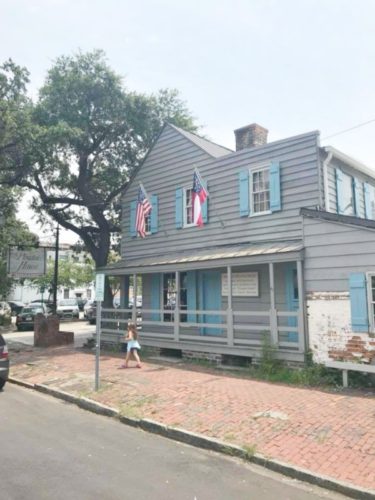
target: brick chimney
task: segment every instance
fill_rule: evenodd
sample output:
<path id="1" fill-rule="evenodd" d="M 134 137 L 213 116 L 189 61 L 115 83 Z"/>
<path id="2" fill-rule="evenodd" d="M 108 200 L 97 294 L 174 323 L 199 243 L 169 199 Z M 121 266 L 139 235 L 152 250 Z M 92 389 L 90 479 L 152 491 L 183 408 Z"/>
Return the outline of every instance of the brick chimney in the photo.
<path id="1" fill-rule="evenodd" d="M 268 130 L 261 126 L 255 123 L 254 123 L 235 130 L 234 132 L 236 140 L 236 151 L 238 151 L 247 148 L 251 148 L 263 145 L 267 143 Z"/>

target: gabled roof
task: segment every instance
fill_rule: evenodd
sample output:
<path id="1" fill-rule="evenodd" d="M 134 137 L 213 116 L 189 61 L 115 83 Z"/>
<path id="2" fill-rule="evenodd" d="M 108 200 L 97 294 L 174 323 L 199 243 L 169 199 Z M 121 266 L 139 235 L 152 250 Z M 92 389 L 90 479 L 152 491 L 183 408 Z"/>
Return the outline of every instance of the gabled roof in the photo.
<path id="1" fill-rule="evenodd" d="M 217 158 L 234 152 L 230 149 L 222 146 L 212 142 L 197 135 L 191 132 L 189 132 L 169 123 L 167 124 L 178 132 L 192 142 L 211 156 Z"/>

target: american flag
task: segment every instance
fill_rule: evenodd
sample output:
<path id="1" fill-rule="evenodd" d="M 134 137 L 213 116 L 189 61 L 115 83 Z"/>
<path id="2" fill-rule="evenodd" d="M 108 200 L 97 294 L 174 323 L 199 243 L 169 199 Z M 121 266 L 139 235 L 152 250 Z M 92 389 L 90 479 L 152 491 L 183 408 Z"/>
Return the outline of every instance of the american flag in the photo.
<path id="1" fill-rule="evenodd" d="M 151 212 L 152 206 L 150 202 L 144 189 L 142 184 L 139 185 L 138 195 L 136 211 L 136 219 L 135 226 L 136 230 L 141 237 L 144 238 L 146 234 L 145 227 L 145 219 L 147 215 Z"/>
<path id="2" fill-rule="evenodd" d="M 192 199 L 193 211 L 193 221 L 195 225 L 199 226 L 203 226 L 202 211 L 202 206 L 208 196 L 208 192 L 203 185 L 202 180 L 199 173 L 197 169 L 195 169 L 193 179 Z"/>

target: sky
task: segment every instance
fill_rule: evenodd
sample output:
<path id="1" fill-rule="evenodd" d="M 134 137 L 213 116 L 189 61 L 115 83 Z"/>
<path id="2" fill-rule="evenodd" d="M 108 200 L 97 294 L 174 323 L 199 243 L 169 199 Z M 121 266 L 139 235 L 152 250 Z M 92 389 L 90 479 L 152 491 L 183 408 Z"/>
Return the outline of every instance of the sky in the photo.
<path id="1" fill-rule="evenodd" d="M 161 88 L 176 88 L 201 127 L 201 133 L 215 142 L 234 149 L 234 129 L 255 122 L 269 129 L 269 142 L 313 130 L 321 130 L 321 145 L 331 145 L 375 169 L 375 0 L 199 0 L 10 0 L 0 0 L 0 62 L 10 58 L 27 67 L 31 75 L 30 94 L 36 98 L 47 71 L 58 57 L 99 48 L 105 51 L 109 65 L 124 78 L 124 85 L 130 90 L 151 93 Z M 23 203 L 22 216 L 30 221 L 30 215 Z M 366 122 L 371 123 L 337 135 L 333 135 Z M 71 241 L 72 235 L 63 233 L 62 240 Z"/>

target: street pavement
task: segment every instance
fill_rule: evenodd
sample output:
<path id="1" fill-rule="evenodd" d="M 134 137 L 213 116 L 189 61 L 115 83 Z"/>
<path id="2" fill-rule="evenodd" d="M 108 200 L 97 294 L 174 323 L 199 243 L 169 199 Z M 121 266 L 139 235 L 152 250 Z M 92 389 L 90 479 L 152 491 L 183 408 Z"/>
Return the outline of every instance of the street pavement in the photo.
<path id="1" fill-rule="evenodd" d="M 295 500 L 342 499 L 342 496 L 274 473 L 263 468 L 205 450 L 201 450 L 123 425 L 116 420 L 96 415 L 37 392 L 11 385 L 0 395 L 0 403 L 6 410 L 0 414 L 0 434 L 2 463 L 1 484 L 1 500 L 39 500 L 43 499 L 64 500 L 90 500 L 94 499 L 119 500 L 134 498 L 153 500 L 247 500 L 251 499 L 272 500 L 276 498 Z"/>
<path id="2" fill-rule="evenodd" d="M 245 373 L 234 374 L 190 364 L 165 362 L 160 359 L 145 358 L 141 369 L 120 369 L 123 361 L 120 353 L 103 351 L 100 360 L 100 391 L 94 391 L 95 351 L 71 346 L 45 349 L 16 345 L 11 343 L 11 376 L 33 384 L 44 384 L 80 397 L 84 396 L 119 410 L 122 414 L 130 417 L 151 419 L 167 426 L 175 427 L 224 441 L 242 447 L 248 451 L 307 470 L 318 476 L 326 477 L 372 491 L 375 499 L 375 395 L 373 391 L 356 391 L 348 389 L 326 390 L 291 386 L 254 380 L 246 377 Z"/>
<path id="3" fill-rule="evenodd" d="M 95 325 L 90 325 L 87 321 L 83 319 L 83 313 L 81 313 L 81 320 L 69 321 L 64 320 L 60 322 L 60 330 L 67 331 L 74 331 L 74 343 L 75 347 L 81 347 L 86 342 L 88 338 L 92 338 L 95 332 Z M 29 330 L 25 331 L 17 331 L 14 323 L 16 318 L 12 317 L 12 325 L 6 328 L 3 328 L 0 332 L 5 334 L 5 338 L 7 342 L 18 342 L 32 346 L 34 345 L 34 332 Z"/>

